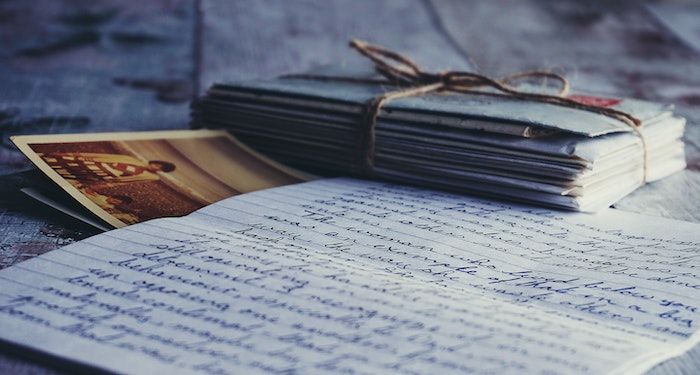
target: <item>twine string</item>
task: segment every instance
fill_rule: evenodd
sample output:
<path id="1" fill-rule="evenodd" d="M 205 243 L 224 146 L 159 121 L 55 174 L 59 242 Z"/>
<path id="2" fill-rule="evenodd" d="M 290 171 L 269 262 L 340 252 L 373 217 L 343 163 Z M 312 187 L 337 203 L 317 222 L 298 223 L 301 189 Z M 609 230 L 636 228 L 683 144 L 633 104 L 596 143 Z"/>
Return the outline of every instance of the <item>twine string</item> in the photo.
<path id="1" fill-rule="evenodd" d="M 517 73 L 497 79 L 477 73 L 462 71 L 428 72 L 422 70 L 420 66 L 407 57 L 383 47 L 354 39 L 349 42 L 351 47 L 374 63 L 374 68 L 384 79 L 377 79 L 307 74 L 297 74 L 282 76 L 282 78 L 296 78 L 326 81 L 338 81 L 396 86 L 398 89 L 386 92 L 367 101 L 362 114 L 358 149 L 361 150 L 358 163 L 364 175 L 373 177 L 376 148 L 375 129 L 378 115 L 382 107 L 391 100 L 413 96 L 419 96 L 437 92 L 447 92 L 467 94 L 487 94 L 545 103 L 597 113 L 620 121 L 629 126 L 641 141 L 644 156 L 643 171 L 643 183 L 647 182 L 647 143 L 640 129 L 642 124 L 641 120 L 630 114 L 616 109 L 585 104 L 567 97 L 570 90 L 570 82 L 563 76 L 553 72 L 536 70 Z M 525 79 L 552 80 L 559 83 L 559 90 L 554 94 L 543 94 L 518 89 L 510 84 Z"/>

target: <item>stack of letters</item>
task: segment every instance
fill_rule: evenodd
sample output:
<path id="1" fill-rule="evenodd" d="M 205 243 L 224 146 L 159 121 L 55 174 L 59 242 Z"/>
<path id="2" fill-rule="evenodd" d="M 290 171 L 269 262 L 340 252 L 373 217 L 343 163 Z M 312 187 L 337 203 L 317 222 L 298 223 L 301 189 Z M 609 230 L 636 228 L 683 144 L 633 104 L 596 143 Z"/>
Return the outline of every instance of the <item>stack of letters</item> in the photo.
<path id="1" fill-rule="evenodd" d="M 497 95 L 434 93 L 391 100 L 379 111 L 376 124 L 373 176 L 382 179 L 497 197 L 580 211 L 594 211 L 612 204 L 645 183 L 663 178 L 686 167 L 682 139 L 685 120 L 674 115 L 672 106 L 637 100 L 596 96 L 579 93 L 567 97 L 584 104 L 623 111 L 641 120 L 643 138 L 624 122 L 592 111 Z M 361 162 L 363 145 L 361 120 L 366 102 L 395 87 L 359 82 L 288 77 L 271 80 L 214 85 L 194 107 L 193 117 L 196 126 L 227 129 L 254 148 L 282 162 L 317 173 L 361 175 L 365 173 Z M 349 74 L 346 70 L 332 74 Z"/>

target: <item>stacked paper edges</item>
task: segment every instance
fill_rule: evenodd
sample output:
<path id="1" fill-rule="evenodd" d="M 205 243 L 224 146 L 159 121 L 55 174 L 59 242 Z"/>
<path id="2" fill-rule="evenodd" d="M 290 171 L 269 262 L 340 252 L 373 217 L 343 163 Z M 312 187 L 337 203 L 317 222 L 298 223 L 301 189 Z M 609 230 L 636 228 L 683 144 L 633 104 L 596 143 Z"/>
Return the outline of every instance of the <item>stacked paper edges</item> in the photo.
<path id="1" fill-rule="evenodd" d="M 554 105 L 497 96 L 473 94 L 431 94 L 389 101 L 380 111 L 376 126 L 375 176 L 379 178 L 462 192 L 466 192 L 579 211 L 595 211 L 610 205 L 644 184 L 644 152 L 640 137 L 621 121 L 597 113 Z M 286 164 L 313 172 L 327 174 L 361 174 L 360 118 L 367 100 L 394 88 L 362 83 L 281 78 L 273 80 L 214 85 L 194 106 L 193 121 L 196 127 L 225 128 L 254 148 Z M 577 100 L 624 111 L 642 120 L 642 129 L 647 145 L 647 182 L 660 179 L 685 168 L 684 145 L 682 141 L 685 119 L 674 116 L 672 106 L 630 99 L 606 98 L 581 94 L 571 96 Z"/>

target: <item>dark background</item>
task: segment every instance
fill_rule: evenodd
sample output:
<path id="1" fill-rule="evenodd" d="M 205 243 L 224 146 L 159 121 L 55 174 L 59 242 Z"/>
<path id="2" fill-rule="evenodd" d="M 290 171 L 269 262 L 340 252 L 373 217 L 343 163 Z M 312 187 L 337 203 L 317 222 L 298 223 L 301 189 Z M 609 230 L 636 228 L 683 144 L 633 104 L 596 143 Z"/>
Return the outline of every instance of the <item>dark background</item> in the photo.
<path id="1" fill-rule="evenodd" d="M 18 187 L 47 182 L 27 171 L 32 167 L 8 140 L 9 135 L 79 132 L 169 129 L 188 127 L 190 100 L 216 81 L 267 77 L 305 70 L 316 65 L 360 60 L 346 45 L 350 38 L 361 38 L 401 51 L 429 69 L 470 69 L 494 76 L 535 68 L 553 69 L 566 74 L 576 89 L 596 91 L 607 96 L 628 96 L 677 104 L 677 112 L 688 119 L 686 135 L 688 170 L 644 187 L 615 205 L 619 209 L 700 222 L 700 3 L 679 1 L 575 1 L 351 0 L 284 1 L 240 0 L 99 0 L 0 0 L 0 269 L 93 234 L 94 230 L 40 206 L 17 192 Z M 0 374 L 48 374 L 60 371 L 53 362 L 28 360 L 0 346 Z M 700 348 L 687 355 L 654 368 L 653 374 L 685 374 L 700 372 Z"/>

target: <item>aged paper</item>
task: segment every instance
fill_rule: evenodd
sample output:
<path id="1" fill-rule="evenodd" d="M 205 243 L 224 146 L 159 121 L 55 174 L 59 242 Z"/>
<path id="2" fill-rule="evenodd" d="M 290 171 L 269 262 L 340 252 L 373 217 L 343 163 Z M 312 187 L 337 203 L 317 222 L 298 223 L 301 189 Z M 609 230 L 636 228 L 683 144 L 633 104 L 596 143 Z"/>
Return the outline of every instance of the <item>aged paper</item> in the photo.
<path id="1" fill-rule="evenodd" d="M 40 135 L 18 136 L 12 137 L 13 142 L 38 168 L 87 209 L 113 227 L 119 227 L 154 218 L 185 215 L 206 205 L 237 194 L 309 180 L 310 176 L 277 163 L 257 153 L 239 142 L 225 131 L 199 130 L 179 131 Z"/>
<path id="2" fill-rule="evenodd" d="M 697 273 L 700 242 L 699 225 L 606 210 L 597 215 L 557 213 L 420 189 L 349 179 L 332 179 L 264 190 L 227 199 L 184 217 L 149 221 L 99 235 L 0 271 L 0 339 L 109 370 L 127 373 L 361 373 L 573 374 L 637 373 L 696 344 L 700 284 Z"/>

